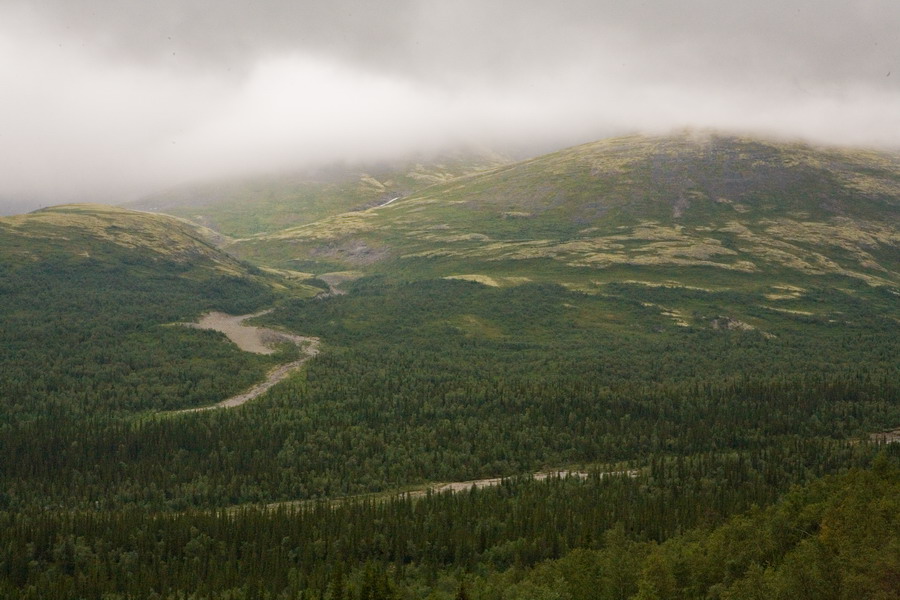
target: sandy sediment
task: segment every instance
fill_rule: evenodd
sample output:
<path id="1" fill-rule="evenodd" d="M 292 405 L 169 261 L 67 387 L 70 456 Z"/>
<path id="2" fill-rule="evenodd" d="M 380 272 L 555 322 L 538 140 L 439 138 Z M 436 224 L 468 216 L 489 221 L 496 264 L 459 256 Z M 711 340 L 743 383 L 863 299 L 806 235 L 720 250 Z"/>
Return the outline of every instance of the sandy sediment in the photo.
<path id="1" fill-rule="evenodd" d="M 872 442 L 889 443 L 900 443 L 900 428 L 897 429 L 870 434 L 870 439 Z"/>
<path id="2" fill-rule="evenodd" d="M 276 344 L 284 342 L 299 343 L 318 341 L 314 338 L 310 338 L 284 333 L 268 328 L 257 327 L 243 324 L 246 320 L 269 313 L 272 309 L 245 315 L 230 315 L 220 312 L 211 312 L 203 315 L 197 323 L 187 323 L 183 325 L 194 328 L 218 331 L 224 334 L 242 350 L 255 353 L 268 355 L 274 353 Z"/>
<path id="3" fill-rule="evenodd" d="M 206 313 L 197 323 L 187 323 L 183 325 L 194 328 L 213 330 L 223 333 L 242 350 L 255 353 L 268 355 L 274 353 L 278 344 L 291 343 L 298 345 L 303 354 L 299 359 L 276 367 L 268 373 L 265 380 L 242 393 L 213 405 L 176 411 L 174 413 L 195 412 L 214 409 L 237 407 L 263 394 L 273 386 L 286 378 L 319 352 L 319 338 L 300 336 L 268 328 L 245 325 L 244 321 L 254 317 L 261 316 L 272 311 L 268 310 L 252 314 L 235 316 L 219 312 Z"/>
<path id="4" fill-rule="evenodd" d="M 422 490 L 414 490 L 405 494 L 412 498 L 425 496 L 428 492 L 435 493 L 451 492 L 455 493 L 469 490 L 473 487 L 477 489 L 491 487 L 499 485 L 507 478 L 501 477 L 436 484 Z M 588 478 L 588 473 L 583 471 L 556 470 L 552 471 L 540 471 L 531 475 L 536 480 L 543 480 L 555 477 L 563 478 L 570 477 L 584 479 Z M 622 475 L 633 477 L 638 475 L 638 470 L 629 470 L 625 471 L 613 471 L 601 473 L 601 476 Z"/>

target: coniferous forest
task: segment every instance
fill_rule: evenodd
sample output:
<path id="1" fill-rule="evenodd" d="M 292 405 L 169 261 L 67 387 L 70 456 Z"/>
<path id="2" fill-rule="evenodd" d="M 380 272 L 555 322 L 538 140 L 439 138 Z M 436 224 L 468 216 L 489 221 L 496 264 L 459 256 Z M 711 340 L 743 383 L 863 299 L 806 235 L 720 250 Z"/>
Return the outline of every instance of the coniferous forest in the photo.
<path id="1" fill-rule="evenodd" d="M 165 313 L 146 318 L 143 300 L 156 283 L 132 301 L 133 288 L 105 289 L 102 300 L 66 291 L 85 282 L 90 270 L 64 278 L 27 272 L 27 284 L 8 269 L 5 313 L 17 318 L 5 354 L 4 398 L 0 482 L 0 588 L 6 596 L 28 598 L 505 598 L 892 597 L 900 557 L 896 541 L 897 446 L 868 443 L 867 435 L 899 421 L 896 328 L 871 329 L 860 306 L 856 328 L 813 324 L 816 337 L 793 335 L 789 319 L 769 338 L 755 331 L 677 330 L 646 314 L 628 286 L 600 299 L 552 286 L 522 286 L 501 291 L 467 282 L 394 283 L 377 279 L 362 281 L 345 297 L 288 301 L 265 320 L 327 339 L 330 349 L 262 399 L 238 409 L 168 416 L 164 409 L 207 403 L 280 359 L 238 357 L 212 333 L 157 325 L 190 317 L 190 307 L 177 304 L 179 279 L 161 280 Z M 183 293 L 234 302 L 233 312 L 253 309 L 271 299 L 260 287 L 257 300 L 227 283 Z M 567 311 L 635 313 L 627 327 L 567 328 Z M 509 476 L 500 486 L 452 493 L 400 493 L 431 481 L 455 481 Z M 578 474 L 535 481 L 528 473 L 562 467 Z M 491 320 L 494 330 L 468 329 L 465 317 Z M 44 319 L 27 319 L 34 297 L 40 298 Z M 124 365 L 132 376 L 129 388 L 114 373 Z M 168 355 L 148 359 L 145 351 L 158 345 Z M 186 359 L 202 345 L 204 362 Z M 215 366 L 208 385 L 197 374 Z M 26 362 L 29 351 L 47 358 Z"/>

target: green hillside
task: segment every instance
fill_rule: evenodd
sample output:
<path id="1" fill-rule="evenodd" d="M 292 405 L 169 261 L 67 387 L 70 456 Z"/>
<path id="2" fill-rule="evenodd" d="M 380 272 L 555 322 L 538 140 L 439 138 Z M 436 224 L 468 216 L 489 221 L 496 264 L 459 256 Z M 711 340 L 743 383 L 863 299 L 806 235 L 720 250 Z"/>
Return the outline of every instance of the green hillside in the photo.
<path id="1" fill-rule="evenodd" d="M 76 597 L 194 599 L 306 598 L 387 599 L 408 598 L 510 600 L 548 598 L 584 600 L 708 598 L 810 600 L 853 598 L 884 600 L 896 598 L 896 576 L 900 563 L 898 496 L 900 488 L 896 458 L 881 457 L 872 468 L 823 479 L 791 491 L 765 510 L 747 504 L 767 497 L 773 477 L 763 457 L 752 463 L 712 459 L 662 463 L 635 477 L 591 475 L 584 479 L 510 480 L 501 487 L 421 498 L 395 497 L 376 502 L 359 499 L 332 506 L 321 504 L 274 510 L 251 508 L 233 511 L 157 514 L 136 512 L 0 513 L 0 593 L 7 597 L 54 599 Z M 739 512 L 721 524 L 714 513 L 721 509 Z"/>
<path id="2" fill-rule="evenodd" d="M 197 228 L 167 216 L 158 216 L 97 204 L 73 204 L 44 209 L 23 215 L 0 218 L 0 227 L 3 261 L 6 266 L 24 265 L 57 260 L 67 260 L 74 262 L 111 264 L 125 262 L 128 255 L 139 256 L 149 264 L 181 265 L 182 277 L 199 279 L 217 276 L 228 276 L 249 279 L 253 277 L 245 265 L 217 249 Z"/>
<path id="3" fill-rule="evenodd" d="M 651 282 L 670 281 L 712 287 L 780 285 L 835 276 L 874 285 L 897 286 L 900 278 L 900 157 L 872 152 L 823 149 L 715 135 L 684 135 L 660 138 L 632 137 L 597 142 L 426 188 L 384 207 L 332 216 L 316 222 L 235 242 L 230 251 L 257 261 L 315 271 L 357 269 L 416 277 L 460 276 L 503 285 L 525 280 L 556 281 L 584 290 L 596 290 L 608 282 L 630 277 Z M 790 296 L 789 287 L 772 295 Z"/>

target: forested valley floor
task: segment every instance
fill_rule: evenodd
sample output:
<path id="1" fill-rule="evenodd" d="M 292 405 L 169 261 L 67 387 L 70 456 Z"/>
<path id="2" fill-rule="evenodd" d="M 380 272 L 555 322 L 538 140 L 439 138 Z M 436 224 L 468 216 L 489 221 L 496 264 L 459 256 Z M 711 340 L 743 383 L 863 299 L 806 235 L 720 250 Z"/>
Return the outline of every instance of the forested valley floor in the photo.
<path id="1" fill-rule="evenodd" d="M 572 315 L 646 310 L 627 285 L 615 297 L 594 297 L 551 286 L 530 285 L 500 290 L 461 280 L 398 284 L 374 279 L 358 282 L 347 295 L 289 302 L 264 318 L 287 329 L 321 337 L 324 350 L 304 370 L 240 409 L 160 417 L 152 409 L 152 397 L 191 399 L 163 382 L 203 389 L 189 371 L 170 378 L 135 380 L 134 400 L 110 395 L 117 387 L 80 389 L 63 354 L 4 396 L 23 400 L 4 404 L 0 577 L 5 595 L 27 598 L 357 598 L 710 597 L 823 597 L 818 588 L 803 596 L 805 578 L 826 572 L 839 597 L 891 597 L 898 560 L 896 542 L 882 537 L 896 528 L 897 444 L 870 445 L 867 436 L 899 421 L 896 326 L 870 327 L 864 305 L 846 305 L 847 323 L 813 323 L 816 336 L 793 335 L 791 318 L 772 323 L 769 332 L 674 328 L 647 310 L 641 319 L 590 328 L 566 326 Z M 509 476 L 500 487 L 411 498 L 393 492 L 411 484 Z M 129 337 L 149 343 L 161 336 L 228 349 L 209 332 L 136 323 Z M 103 369 L 116 370 L 129 354 L 110 354 L 124 339 L 91 335 Z M 595 475 L 536 481 L 514 475 L 563 466 Z M 285 356 L 261 357 L 228 351 L 243 368 L 257 364 L 256 376 Z M 843 561 L 858 546 L 879 556 L 875 562 Z M 634 476 L 600 476 L 610 468 L 636 470 Z M 92 307 L 77 305 L 87 335 Z M 166 313 L 158 321 L 172 323 L 185 315 Z M 116 303 L 123 324 L 131 307 Z M 331 498 L 370 494 L 335 504 Z M 673 297 L 695 292 L 660 291 Z"/>

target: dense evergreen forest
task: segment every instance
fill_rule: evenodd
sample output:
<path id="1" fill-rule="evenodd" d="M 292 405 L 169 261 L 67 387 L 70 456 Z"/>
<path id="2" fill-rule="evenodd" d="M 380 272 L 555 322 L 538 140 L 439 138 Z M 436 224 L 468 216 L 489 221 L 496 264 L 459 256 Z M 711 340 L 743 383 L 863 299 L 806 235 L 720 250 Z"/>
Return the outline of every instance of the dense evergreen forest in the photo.
<path id="1" fill-rule="evenodd" d="M 756 508 L 774 499 L 803 468 L 789 452 L 653 460 L 645 473 L 636 476 L 595 473 L 586 479 L 510 480 L 497 488 L 413 498 L 403 496 L 273 509 L 243 508 L 236 511 L 154 513 L 138 510 L 72 512 L 32 511 L 0 514 L 0 592 L 30 599 L 81 598 L 326 598 L 330 599 L 441 598 L 811 598 L 896 598 L 900 548 L 900 473 L 895 446 L 866 470 L 856 470 L 795 489 L 769 510 Z M 872 449 L 817 447 L 814 456 L 850 465 L 868 462 Z M 747 514 L 722 521 L 723 516 L 750 509 Z"/>
<path id="2" fill-rule="evenodd" d="M 441 281 L 405 285 L 373 281 L 342 297 L 291 302 L 269 318 L 297 331 L 321 336 L 327 349 L 302 372 L 242 409 L 166 417 L 142 410 L 122 418 L 48 411 L 39 419 L 10 420 L 0 443 L 8 461 L 1 467 L 2 505 L 17 509 L 37 504 L 76 508 L 128 505 L 169 509 L 318 498 L 385 490 L 408 484 L 523 474 L 547 467 L 644 460 L 653 453 L 686 454 L 765 448 L 790 439 L 849 440 L 895 425 L 900 419 L 896 356 L 900 354 L 899 324 L 803 327 L 819 335 L 795 335 L 785 323 L 774 338 L 755 331 L 715 331 L 665 326 L 659 318 L 640 318 L 641 303 L 626 297 L 597 298 L 551 286 L 526 286 L 496 291 L 469 282 Z M 626 326 L 566 327 L 566 310 L 590 314 L 634 311 Z M 451 323 L 485 322 L 475 333 Z"/>
<path id="3" fill-rule="evenodd" d="M 827 310 L 770 311 L 760 293 L 616 283 L 592 295 L 549 283 L 496 288 L 468 281 L 367 277 L 347 285 L 347 295 L 294 299 L 263 281 L 212 270 L 200 277 L 180 263 L 121 248 L 105 255 L 94 248 L 92 258 L 54 252 L 38 261 L 0 261 L 0 593 L 13 598 L 311 598 L 353 600 L 384 598 L 611 598 L 896 597 L 900 531 L 897 524 L 898 444 L 872 444 L 868 434 L 900 424 L 900 327 L 893 293 L 839 278 L 804 281 L 804 302 Z M 239 314 L 276 307 L 259 321 L 322 339 L 322 353 L 266 395 L 238 409 L 171 415 L 171 409 L 211 404 L 256 382 L 287 355 L 258 356 L 239 351 L 218 334 L 172 325 L 213 309 Z M 401 495 L 400 490 L 481 477 L 508 477 L 499 487 L 444 494 Z M 560 467 L 589 475 L 534 481 L 528 474 Z M 678 322 L 658 307 L 674 307 L 688 322 Z"/>
<path id="4" fill-rule="evenodd" d="M 186 268 L 178 263 L 149 260 L 139 252 L 117 249 L 114 260 L 87 259 L 74 260 L 64 255 L 22 265 L 0 260 L 0 372 L 0 428 L 36 419 L 89 418 L 93 420 L 119 417 L 143 410 L 157 410 L 209 404 L 248 386 L 276 361 L 264 357 L 250 356 L 220 341 L 215 333 L 167 325 L 196 318 L 204 311 L 215 309 L 240 313 L 271 302 L 272 292 L 262 285 L 237 277 L 222 276 L 200 279 L 184 276 Z"/>

